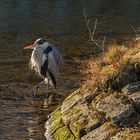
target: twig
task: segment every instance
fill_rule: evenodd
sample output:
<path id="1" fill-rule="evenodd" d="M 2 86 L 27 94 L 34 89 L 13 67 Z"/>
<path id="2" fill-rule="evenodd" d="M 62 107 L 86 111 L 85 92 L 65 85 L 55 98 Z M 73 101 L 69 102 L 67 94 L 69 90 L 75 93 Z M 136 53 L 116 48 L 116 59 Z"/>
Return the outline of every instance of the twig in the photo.
<path id="1" fill-rule="evenodd" d="M 95 21 L 93 31 L 91 35 L 91 38 L 93 38 L 96 30 L 97 24 L 97 19 L 95 19 Z"/>
<path id="2" fill-rule="evenodd" d="M 116 46 L 118 45 L 115 39 L 111 38 L 110 41 L 111 39 Z"/>
<path id="3" fill-rule="evenodd" d="M 77 64 L 81 64 L 82 61 L 78 58 L 73 57 L 75 58 L 73 58 L 74 62 L 76 62 Z"/>
<path id="4" fill-rule="evenodd" d="M 106 40 L 106 36 L 105 35 L 102 43 L 102 48 L 104 48 L 105 40 Z"/>
<path id="5" fill-rule="evenodd" d="M 85 7 L 83 10 L 83 14 L 86 25 L 87 28 L 89 33 L 89 38 L 91 41 L 93 43 L 99 48 L 103 51 L 104 51 L 104 48 L 102 47 L 104 44 L 105 40 L 104 39 L 101 47 L 96 40 L 94 38 L 97 26 L 97 19 L 95 19 L 95 21 L 94 25 L 93 30 L 91 29 L 90 24 L 90 20 L 86 14 Z"/>
<path id="6" fill-rule="evenodd" d="M 140 36 L 132 24 L 131 26 L 136 35 L 136 40 L 139 40 L 140 38 Z"/>

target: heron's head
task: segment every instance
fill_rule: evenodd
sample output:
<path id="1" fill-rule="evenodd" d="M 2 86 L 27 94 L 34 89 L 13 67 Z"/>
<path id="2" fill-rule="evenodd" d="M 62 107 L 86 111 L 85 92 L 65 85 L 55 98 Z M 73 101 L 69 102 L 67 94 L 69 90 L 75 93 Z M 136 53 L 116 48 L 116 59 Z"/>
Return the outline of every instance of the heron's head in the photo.
<path id="1" fill-rule="evenodd" d="M 26 47 L 23 48 L 26 49 L 33 49 L 38 47 L 42 47 L 42 48 L 47 46 L 48 42 L 47 44 L 47 40 L 43 39 L 44 38 L 41 38 L 37 39 L 34 43 L 34 44 L 26 46 Z"/>

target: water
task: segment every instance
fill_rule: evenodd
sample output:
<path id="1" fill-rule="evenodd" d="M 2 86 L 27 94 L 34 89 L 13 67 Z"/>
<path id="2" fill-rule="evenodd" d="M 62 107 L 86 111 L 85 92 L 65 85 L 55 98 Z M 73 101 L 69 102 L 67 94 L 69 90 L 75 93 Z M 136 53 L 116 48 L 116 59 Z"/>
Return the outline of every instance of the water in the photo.
<path id="1" fill-rule="evenodd" d="M 101 37 L 106 36 L 108 41 L 116 39 L 116 41 L 125 40 L 129 38 L 134 33 L 131 27 L 132 24 L 139 32 L 140 18 L 139 19 L 140 7 L 140 0 L 119 0 L 115 1 L 111 0 L 69 0 L 23 0 L 1 0 L 0 3 L 0 72 L 0 140 L 24 140 L 28 139 L 33 140 L 44 140 L 44 125 L 47 118 L 47 115 L 59 105 L 75 86 L 75 82 L 79 80 L 79 67 L 73 60 L 74 57 L 88 56 L 94 53 L 94 48 L 89 45 L 88 34 L 84 21 L 83 14 L 83 8 L 85 8 L 87 14 L 90 18 L 93 25 L 96 18 L 98 19 L 96 36 Z M 55 97 L 49 104 L 45 96 L 45 87 L 42 87 L 43 91 L 38 91 L 37 96 L 33 98 L 29 96 L 29 92 L 35 84 L 41 81 L 41 79 L 28 70 L 28 61 L 30 57 L 30 52 L 23 50 L 23 47 L 34 42 L 39 37 L 47 38 L 51 43 L 55 44 L 64 55 L 66 61 L 62 73 L 61 73 L 59 89 L 57 91 L 49 90 Z"/>

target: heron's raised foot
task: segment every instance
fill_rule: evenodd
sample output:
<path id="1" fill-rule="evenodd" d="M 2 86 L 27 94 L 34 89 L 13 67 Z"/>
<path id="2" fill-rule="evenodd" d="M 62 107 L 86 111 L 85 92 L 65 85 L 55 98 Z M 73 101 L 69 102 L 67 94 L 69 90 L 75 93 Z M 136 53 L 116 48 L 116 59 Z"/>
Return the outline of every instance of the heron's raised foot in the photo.
<path id="1" fill-rule="evenodd" d="M 33 88 L 30 93 L 31 93 L 32 97 L 33 96 L 37 95 L 35 94 L 38 89 L 42 90 L 40 89 L 40 85 L 41 85 L 46 82 L 44 80 L 42 81 Z"/>
<path id="2" fill-rule="evenodd" d="M 40 87 L 40 85 L 36 85 L 31 91 L 31 93 L 34 97 L 36 94 L 35 94 L 39 88 L 40 91 L 41 90 Z"/>

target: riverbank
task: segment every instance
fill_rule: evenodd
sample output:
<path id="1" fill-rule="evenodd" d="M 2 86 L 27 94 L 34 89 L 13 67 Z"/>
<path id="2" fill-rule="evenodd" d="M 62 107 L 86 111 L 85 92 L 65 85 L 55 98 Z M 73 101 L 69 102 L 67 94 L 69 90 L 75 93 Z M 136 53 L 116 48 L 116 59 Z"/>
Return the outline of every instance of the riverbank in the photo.
<path id="1" fill-rule="evenodd" d="M 132 42 L 125 46 L 117 46 L 113 45 L 97 59 L 92 58 L 83 62 L 83 66 L 81 70 L 82 75 L 81 86 L 65 99 L 62 105 L 49 115 L 46 124 L 46 130 L 45 135 L 48 140 L 73 140 L 77 139 L 86 140 L 110 140 L 123 140 L 140 139 L 140 44 L 137 40 L 137 42 Z"/>

